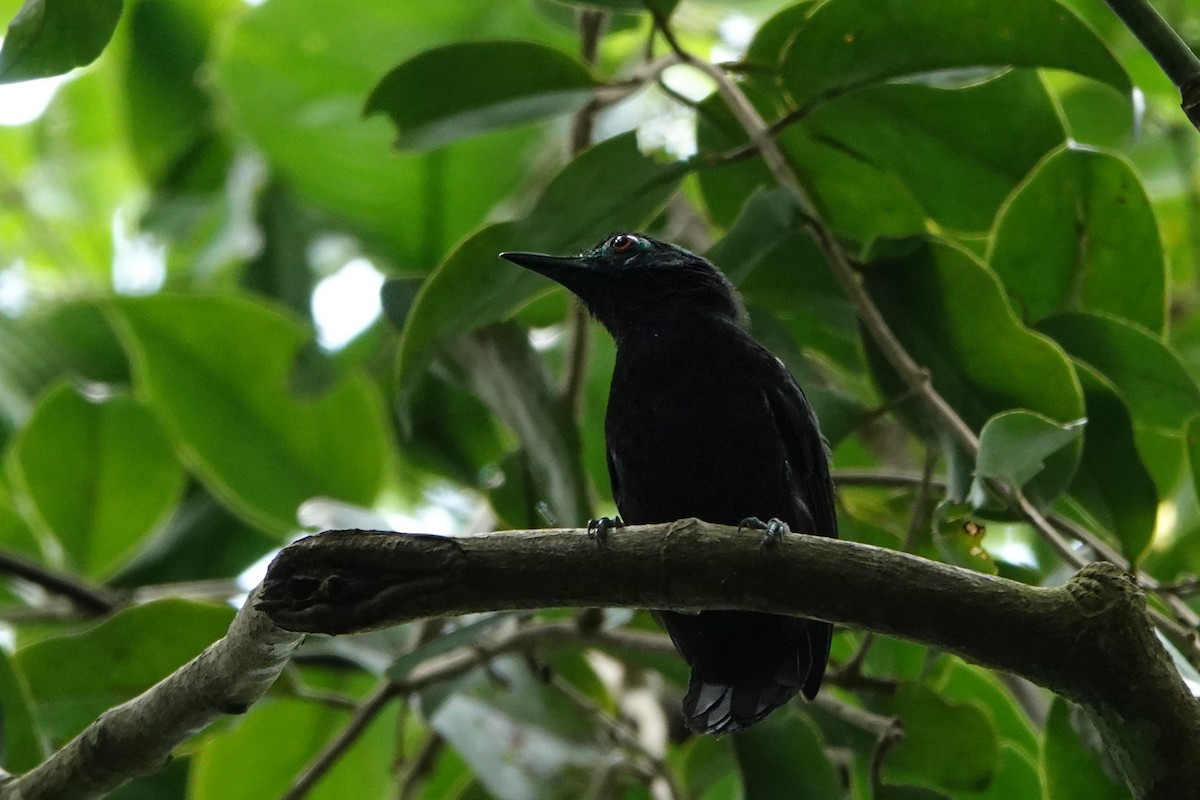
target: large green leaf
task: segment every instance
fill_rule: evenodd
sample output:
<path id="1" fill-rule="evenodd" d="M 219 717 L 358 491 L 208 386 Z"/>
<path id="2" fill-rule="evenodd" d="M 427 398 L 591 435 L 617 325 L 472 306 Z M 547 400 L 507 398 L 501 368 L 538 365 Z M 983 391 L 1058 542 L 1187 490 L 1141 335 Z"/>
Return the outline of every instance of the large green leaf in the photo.
<path id="1" fill-rule="evenodd" d="M 1101 747 L 1094 730 L 1082 716 L 1082 712 L 1061 698 L 1054 698 L 1046 723 L 1044 746 L 1042 757 L 1042 770 L 1045 777 L 1047 797 L 1056 800 L 1128 800 L 1129 792 L 1116 775 L 1110 775 L 1097 758 L 1095 748 Z M 1080 740 L 1079 729 L 1091 737 L 1090 747 Z"/>
<path id="2" fill-rule="evenodd" d="M 974 703 L 983 708 L 995 725 L 1003 743 L 1016 747 L 1027 757 L 1036 761 L 1040 751 L 1040 734 L 1009 688 L 992 671 L 967 663 L 956 657 L 946 657 L 942 663 L 937 677 L 933 682 L 933 686 L 942 697 L 951 702 Z"/>
<path id="3" fill-rule="evenodd" d="M 1110 382 L 1083 363 L 1076 363 L 1076 372 L 1082 384 L 1088 418 L 1084 436 L 1084 446 L 1081 460 L 1070 487 L 1070 495 L 1095 522 L 1114 536 L 1131 562 L 1136 564 L 1149 545 L 1154 532 L 1159 497 L 1153 479 L 1146 469 L 1138 451 L 1133 422 L 1124 403 Z"/>
<path id="4" fill-rule="evenodd" d="M 550 285 L 546 279 L 496 258 L 502 250 L 580 251 L 614 230 L 636 230 L 658 211 L 678 186 L 688 168 L 682 164 L 660 164 L 640 154 L 633 132 L 605 141 L 581 153 L 552 180 L 529 215 L 519 222 L 497 223 L 481 229 L 456 248 L 426 280 L 406 316 L 398 365 L 398 378 L 404 400 L 431 357 L 436 342 L 508 317 L 519 305 Z"/>
<path id="5" fill-rule="evenodd" d="M 971 427 L 978 431 L 993 414 L 1017 408 L 1028 409 L 1062 425 L 1085 416 L 1082 394 L 1067 357 L 1052 341 L 1025 328 L 1016 319 L 995 276 L 970 253 L 933 241 L 922 243 L 906 255 L 867 264 L 864 283 L 892 330 L 919 364 L 930 370 L 933 385 Z M 1048 502 L 1062 487 L 1061 481 L 1073 472 L 1082 448 L 1077 441 L 1046 457 L 1046 478 L 1036 477 L 1029 488 L 1039 501 Z M 874 347 L 867 348 L 873 372 L 888 393 L 903 391 L 894 373 Z"/>
<path id="6" fill-rule="evenodd" d="M 132 607 L 83 632 L 52 637 L 19 649 L 15 660 L 27 679 L 38 717 L 48 734 L 58 741 L 75 734 L 105 710 L 140 693 L 200 653 L 208 645 L 223 636 L 235 612 L 230 607 L 173 599 Z"/>
<path id="7" fill-rule="evenodd" d="M 799 797 L 809 800 L 836 800 L 845 796 L 837 773 L 824 749 L 819 730 L 806 716 L 781 712 L 756 726 L 733 736 L 734 750 L 741 773 L 745 796 L 757 800 L 788 800 Z"/>
<path id="8" fill-rule="evenodd" d="M 978 67 L 1045 67 L 1071 70 L 1128 91 L 1131 82 L 1102 40 L 1071 11 L 1053 0 L 1015 0 L 1001 5 L 983 0 L 964 0 L 949 4 L 936 0 L 831 0 L 818 7 L 798 29 L 785 56 L 782 68 L 783 83 L 797 105 L 803 108 L 831 97 L 877 83 L 933 72 Z"/>
<path id="9" fill-rule="evenodd" d="M 274 699 L 258 704 L 232 729 L 207 738 L 198 750 L 190 777 L 188 796 L 194 800 L 254 800 L 282 796 L 326 744 L 351 720 L 349 712 L 304 700 Z M 354 742 L 305 796 L 317 800 L 338 800 L 342 798 L 383 798 L 395 787 L 391 768 L 397 749 L 397 704 L 377 715 Z"/>
<path id="10" fill-rule="evenodd" d="M 1161 331 L 1165 317 L 1165 268 L 1156 219 L 1141 182 L 1128 163 L 1117 156 L 1094 150 L 1066 147 L 1044 160 L 1009 200 L 998 219 L 988 259 L 1024 319 L 1034 321 L 1059 311 L 1089 310 L 1114 314 L 1154 331 Z"/>
<path id="11" fill-rule="evenodd" d="M 525 179 L 534 138 L 527 128 L 464 141 L 428 153 L 397 155 L 391 145 L 395 135 L 386 119 L 361 117 L 363 100 L 380 77 L 399 60 L 456 39 L 513 36 L 534 37 L 550 42 L 568 41 L 568 34 L 548 27 L 525 3 L 495 3 L 484 9 L 452 3 L 430 4 L 361 0 L 351 10 L 319 0 L 265 3 L 244 13 L 226 37 L 213 65 L 214 88 L 233 125 L 264 153 L 275 170 L 304 198 L 348 220 L 373 243 L 382 244 L 394 261 L 411 270 L 429 270 L 451 246 L 479 224 L 496 203 L 510 194 Z"/>
<path id="12" fill-rule="evenodd" d="M 899 177 L 928 214 L 945 228 L 966 231 L 988 231 L 1003 201 L 1046 153 L 1064 142 L 1065 134 L 1056 106 L 1036 73 L 1030 70 L 1014 70 L 987 81 L 960 87 L 902 83 L 872 86 L 819 107 L 803 123 L 818 139 L 840 146 L 866 162 L 882 167 Z M 819 174 L 824 165 L 800 162 L 804 170 Z M 996 130 L 1007 130 L 1009 135 L 995 136 Z"/>
<path id="13" fill-rule="evenodd" d="M 0 84 L 61 74 L 90 63 L 98 57 L 111 37 L 121 14 L 123 0 L 27 0 L 9 24 L 0 49 Z"/>
<path id="14" fill-rule="evenodd" d="M 114 316 L 134 360 L 139 391 L 156 409 L 187 460 L 212 491 L 243 516 L 268 530 L 282 534 L 296 527 L 295 509 L 309 497 L 325 496 L 363 505 L 371 504 L 380 488 L 389 460 L 389 432 L 376 389 L 364 376 L 351 373 L 319 396 L 298 396 L 289 388 L 295 359 L 310 338 L 298 324 L 266 305 L 239 297 L 161 295 L 113 302 Z"/>
<path id="15" fill-rule="evenodd" d="M 11 654 L 5 650 L 0 652 L 0 705 L 3 709 L 3 738 L 0 750 L 0 764 L 8 773 L 19 774 L 39 765 L 45 756 L 31 708 L 31 698 L 24 675 L 19 671 Z"/>
<path id="16" fill-rule="evenodd" d="M 1117 318 L 1102 314 L 1078 312 L 1058 314 L 1037 323 L 1037 329 L 1052 337 L 1073 356 L 1091 366 L 1111 381 L 1128 404 L 1137 424 L 1148 425 L 1179 432 L 1200 405 L 1200 390 L 1184 369 L 1177 355 L 1159 339 L 1143 329 Z"/>
<path id="17" fill-rule="evenodd" d="M 43 397 L 14 443 L 10 465 L 17 483 L 43 526 L 56 539 L 71 566 L 92 577 L 105 577 L 116 571 L 164 521 L 178 499 L 183 483 L 183 472 L 166 436 L 152 412 L 132 397 L 118 395 L 100 400 L 87 399 L 65 383 L 52 389 Z"/>
<path id="18" fill-rule="evenodd" d="M 374 88 L 366 102 L 365 114 L 385 112 L 400 131 L 396 144 L 400 149 L 426 149 L 501 128 L 573 111 L 587 102 L 595 85 L 586 68 L 574 58 L 554 48 L 527 41 L 474 41 L 455 43 L 421 53 L 391 69 Z"/>
<path id="19" fill-rule="evenodd" d="M 210 192 L 219 199 L 231 158 L 231 150 L 217 133 L 210 94 L 196 77 L 204 70 L 213 32 L 222 19 L 237 7 L 236 0 L 130 0 L 126 12 L 128 19 L 128 45 L 122 54 L 122 83 L 127 109 L 125 117 L 131 153 L 145 178 L 158 194 L 147 213 L 149 219 L 162 220 L 196 213 L 198 192 Z M 168 205 L 176 193 L 185 195 L 186 210 L 181 213 Z"/>
<path id="20" fill-rule="evenodd" d="M 921 207 L 906 185 L 895 175 L 840 145 L 817 136 L 803 122 L 784 128 L 778 139 L 829 225 L 840 234 L 865 242 L 879 236 L 904 236 L 922 232 L 925 226 Z M 718 226 L 730 227 L 737 218 L 752 195 L 763 188 L 778 185 L 760 157 L 708 164 L 697 173 L 706 208 Z M 697 127 L 697 142 L 702 157 L 721 157 L 747 145 L 747 136 L 716 94 L 702 102 Z M 762 78 L 749 75 L 742 87 L 767 120 L 784 113 L 776 89 Z"/>
<path id="21" fill-rule="evenodd" d="M 956 796 L 962 792 L 979 791 L 987 787 L 998 767 L 999 744 L 995 725 L 983 710 L 972 703 L 951 703 L 919 683 L 904 683 L 895 698 L 895 713 L 903 721 L 905 736 L 889 754 L 884 764 L 884 776 L 890 781 L 910 783 L 948 792 Z"/>

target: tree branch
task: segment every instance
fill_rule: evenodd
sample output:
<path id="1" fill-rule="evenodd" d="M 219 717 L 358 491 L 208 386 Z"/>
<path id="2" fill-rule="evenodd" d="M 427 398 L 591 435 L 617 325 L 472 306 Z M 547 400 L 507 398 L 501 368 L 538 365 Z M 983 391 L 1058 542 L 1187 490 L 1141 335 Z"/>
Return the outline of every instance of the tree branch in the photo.
<path id="1" fill-rule="evenodd" d="M 162 766 L 176 746 L 224 714 L 241 714 L 270 687 L 303 637 L 279 628 L 255 608 L 260 593 L 256 590 L 233 620 L 226 635 L 188 663 L 134 699 L 109 710 L 46 761 L 29 772 L 0 782 L 0 800 L 71 800 L 98 797 L 134 777 Z"/>
<path id="2" fill-rule="evenodd" d="M 69 599 L 74 606 L 89 614 L 104 614 L 113 610 L 119 603 L 118 595 L 104 588 L 88 584 L 76 577 L 54 572 L 43 567 L 35 562 L 10 552 L 0 552 L 0 572 L 17 577 L 39 586 L 47 591 Z"/>
<path id="3" fill-rule="evenodd" d="M 1179 88 L 1181 95 L 1181 106 L 1194 126 L 1200 129 L 1200 61 L 1190 48 L 1147 0 L 1107 0 L 1108 4 L 1126 26 L 1138 39 L 1170 80 Z"/>
<path id="4" fill-rule="evenodd" d="M 1200 710 L 1154 633 L 1146 613 L 1145 598 L 1134 582 L 1111 563 L 1089 564 L 1066 585 L 1054 588 L 1033 587 L 868 545 L 790 533 L 775 547 L 732 527 L 683 520 L 676 523 L 622 528 L 609 533 L 601 547 L 581 530 L 514 531 L 456 539 L 419 534 L 335 531 L 302 540 L 282 551 L 269 570 L 260 605 L 280 625 L 298 630 L 340 633 L 390 625 L 427 616 L 542 607 L 629 606 L 689 611 L 728 608 L 809 616 L 913 640 L 957 654 L 974 663 L 1018 674 L 1084 706 L 1092 713 L 1137 797 L 1184 797 L 1200 780 Z"/>

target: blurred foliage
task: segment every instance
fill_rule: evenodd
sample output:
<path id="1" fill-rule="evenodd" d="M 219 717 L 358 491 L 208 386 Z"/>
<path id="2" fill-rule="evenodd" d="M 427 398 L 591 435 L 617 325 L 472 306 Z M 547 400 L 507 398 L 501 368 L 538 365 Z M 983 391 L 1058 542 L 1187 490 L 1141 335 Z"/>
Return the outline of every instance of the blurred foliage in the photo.
<path id="1" fill-rule="evenodd" d="M 451 533 L 551 524 L 575 526 L 613 509 L 604 467 L 602 419 L 614 349 L 601 330 L 578 326 L 564 291 L 495 258 L 501 249 L 579 252 L 613 230 L 641 229 L 710 255 L 744 291 L 757 335 L 790 366 L 817 406 L 839 470 L 873 470 L 896 479 L 882 486 L 843 481 L 838 499 L 843 536 L 1037 584 L 1061 584 L 1070 568 L 987 489 L 985 478 L 1020 484 L 1043 511 L 1083 525 L 1163 582 L 1184 585 L 1200 570 L 1200 344 L 1197 138 L 1174 89 L 1100 0 L 908 1 L 511 0 L 465 3 L 180 0 L 1 0 L 0 111 L 16 110 L 23 80 L 68 72 L 41 114 L 0 128 L 0 548 L 78 583 L 120 588 L 122 607 L 96 621 L 30 581 L 7 580 L 0 593 L 9 646 L 0 653 L 4 769 L 23 772 L 107 708 L 135 695 L 222 635 L 241 576 L 299 532 L 327 527 L 397 526 Z M 547 642 L 387 704 L 309 793 L 313 797 L 496 798 L 1102 798 L 1126 796 L 1088 718 L 1045 691 L 915 644 L 841 630 L 833 643 L 834 664 L 860 667 L 825 689 L 826 702 L 795 706 L 728 740 L 683 736 L 676 711 L 686 675 L 678 659 L 628 645 L 599 652 Z M 426 660 L 567 612 L 500 614 L 308 643 L 275 691 L 243 716 L 196 735 L 169 766 L 118 791 L 126 798 L 261 798 L 285 793 L 385 676 L 405 677 Z M 804 224 L 706 78 L 682 65 L 658 74 L 646 65 L 669 53 L 648 8 L 698 57 L 732 63 L 740 85 L 777 132 L 780 145 L 898 337 L 984 444 L 972 462 L 913 401 L 858 323 Z M 1200 0 L 1177 0 L 1160 8 L 1188 42 L 1200 45 Z M 599 624 L 653 632 L 648 614 L 606 610 Z M 594 59 L 580 46 L 580 15 L 603 15 Z M 925 503 L 913 478 L 930 458 L 937 478 Z M 572 124 L 591 118 L 591 146 L 572 152 Z M 880 722 L 902 721 L 904 739 L 881 750 Z"/>

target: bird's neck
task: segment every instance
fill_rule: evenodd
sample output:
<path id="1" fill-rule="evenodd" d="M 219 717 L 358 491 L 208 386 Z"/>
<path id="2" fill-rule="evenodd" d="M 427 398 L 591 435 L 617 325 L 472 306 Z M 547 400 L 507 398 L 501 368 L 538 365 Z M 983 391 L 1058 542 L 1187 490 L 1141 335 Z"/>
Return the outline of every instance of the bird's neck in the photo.
<path id="1" fill-rule="evenodd" d="M 621 324 L 610 328 L 617 346 L 618 356 L 635 354 L 651 348 L 656 351 L 691 351 L 701 343 L 738 338 L 746 330 L 740 320 L 698 313 L 685 312 L 655 314 L 625 321 Z"/>

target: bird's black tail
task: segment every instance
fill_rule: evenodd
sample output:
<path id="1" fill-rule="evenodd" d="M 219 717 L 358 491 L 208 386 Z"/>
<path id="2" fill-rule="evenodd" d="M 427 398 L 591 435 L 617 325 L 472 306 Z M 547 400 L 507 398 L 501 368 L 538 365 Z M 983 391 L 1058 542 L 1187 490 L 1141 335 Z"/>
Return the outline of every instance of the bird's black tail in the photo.
<path id="1" fill-rule="evenodd" d="M 693 670 L 689 684 L 689 690 L 683 701 L 683 711 L 687 728 L 699 733 L 718 734 L 735 733 L 761 720 L 775 709 L 785 704 L 799 691 L 800 687 L 781 684 L 770 678 L 757 681 L 732 684 L 707 681 Z"/>
<path id="2" fill-rule="evenodd" d="M 688 691 L 682 704 L 686 725 L 693 731 L 714 734 L 734 733 L 757 722 L 801 692 L 809 699 L 814 698 L 820 686 L 828 657 L 832 626 L 824 622 L 748 612 L 717 611 L 691 615 L 662 612 L 660 616 L 677 647 L 692 667 Z"/>

